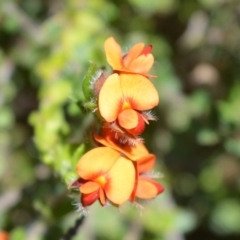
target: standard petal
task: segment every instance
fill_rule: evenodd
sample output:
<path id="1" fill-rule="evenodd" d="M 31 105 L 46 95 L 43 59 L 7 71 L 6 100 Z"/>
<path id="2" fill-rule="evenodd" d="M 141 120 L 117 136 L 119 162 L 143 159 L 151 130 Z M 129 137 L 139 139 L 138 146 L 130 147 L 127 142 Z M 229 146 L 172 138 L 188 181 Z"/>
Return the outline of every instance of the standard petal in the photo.
<path id="1" fill-rule="evenodd" d="M 123 157 L 120 157 L 116 163 L 114 165 L 109 172 L 107 177 L 109 180 L 105 186 L 104 189 L 108 199 L 115 204 L 119 205 L 124 203 L 124 202 L 128 200 L 133 190 L 135 181 L 135 169 L 132 161 L 129 160 Z"/>
<path id="2" fill-rule="evenodd" d="M 100 185 L 98 183 L 90 181 L 88 181 L 79 188 L 81 193 L 88 194 L 93 192 L 99 189 L 100 187 Z"/>
<path id="3" fill-rule="evenodd" d="M 135 74 L 122 74 L 121 73 L 120 78 L 122 93 L 123 94 L 125 99 L 130 102 L 132 108 L 138 110 L 149 110 L 158 105 L 159 101 L 159 98 L 158 93 L 156 89 L 149 79 L 141 75 Z"/>
<path id="4" fill-rule="evenodd" d="M 153 154 L 149 154 L 147 155 L 146 155 L 137 161 L 137 165 L 138 173 L 139 174 L 150 171 L 154 166 L 156 158 L 157 157 Z"/>
<path id="5" fill-rule="evenodd" d="M 140 176 L 138 180 L 136 194 L 135 196 L 139 198 L 146 199 L 150 199 L 155 197 L 159 194 L 164 191 L 164 190 L 163 186 L 159 184 L 159 183 L 148 178 L 142 177 Z"/>
<path id="6" fill-rule="evenodd" d="M 124 67 L 127 68 L 129 68 L 129 64 L 140 55 L 144 48 L 144 43 L 139 43 L 135 45 L 129 50 L 129 51 L 123 58 Z"/>
<path id="7" fill-rule="evenodd" d="M 142 55 L 135 59 L 128 65 L 128 69 L 131 69 L 133 72 L 146 74 L 152 67 L 154 62 L 154 59 L 152 54 L 148 54 L 146 57 L 146 55 Z"/>
<path id="8" fill-rule="evenodd" d="M 115 121 L 121 108 L 122 102 L 123 97 L 122 92 L 119 75 L 117 74 L 113 74 L 108 77 L 108 78 L 103 85 L 100 91 L 99 96 L 99 101 L 98 106 L 99 104 L 99 110 L 101 115 L 107 122 L 111 122 Z"/>
<path id="9" fill-rule="evenodd" d="M 131 109 L 126 109 L 124 110 L 118 114 L 118 122 L 120 126 L 126 129 L 130 129 L 135 128 L 138 124 L 138 116 L 137 112 Z"/>
<path id="10" fill-rule="evenodd" d="M 119 44 L 118 44 L 112 36 L 105 41 L 104 45 L 106 56 L 108 62 L 114 70 L 119 70 L 123 67 L 122 54 L 121 48 Z"/>
<path id="11" fill-rule="evenodd" d="M 101 175 L 106 174 L 112 167 L 117 160 L 120 155 L 120 153 L 108 147 L 100 147 L 93 149 L 88 152 L 81 157 L 77 165 L 77 166 L 76 170 L 79 176 L 84 179 L 91 180 L 95 179 Z"/>

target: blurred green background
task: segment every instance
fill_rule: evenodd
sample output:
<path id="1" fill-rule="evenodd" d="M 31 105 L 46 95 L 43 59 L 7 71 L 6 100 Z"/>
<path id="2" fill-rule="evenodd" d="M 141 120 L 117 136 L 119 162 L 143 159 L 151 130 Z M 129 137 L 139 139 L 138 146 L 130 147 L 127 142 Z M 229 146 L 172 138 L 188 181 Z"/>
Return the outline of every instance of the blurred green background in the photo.
<path id="1" fill-rule="evenodd" d="M 103 0 L 0 0 L 0 7 L 0 228 L 9 232 L 12 240 L 27 240 L 60 239 L 80 215 L 76 211 L 77 196 L 72 196 L 67 189 L 67 185 L 76 176 L 74 172 L 76 162 L 84 150 L 93 122 L 93 114 L 82 111 L 75 102 L 82 97 L 81 84 L 91 60 L 99 66 L 108 68 L 103 49 L 104 40 L 110 36 L 114 36 L 126 52 L 134 43 L 143 42 L 153 45 L 153 52 L 155 63 L 151 73 L 159 77 L 153 81 L 159 92 L 161 103 L 154 111 L 158 117 L 158 121 L 150 124 L 144 134 L 146 145 L 159 159 L 154 171 L 159 171 L 165 176 L 159 180 L 167 190 L 155 199 L 143 202 L 145 210 L 141 211 L 128 203 L 119 210 L 112 207 L 105 209 L 96 204 L 92 206 L 84 222 L 74 240 L 121 240 L 234 240 L 240 239 L 240 2 L 236 0 L 115 0 L 111 1 Z"/>

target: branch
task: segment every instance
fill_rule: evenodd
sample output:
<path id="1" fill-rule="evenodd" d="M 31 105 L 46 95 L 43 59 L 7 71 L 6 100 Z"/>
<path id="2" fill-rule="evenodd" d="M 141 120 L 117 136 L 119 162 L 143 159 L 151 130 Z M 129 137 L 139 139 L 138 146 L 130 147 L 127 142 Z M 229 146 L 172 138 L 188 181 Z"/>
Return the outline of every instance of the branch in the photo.
<path id="1" fill-rule="evenodd" d="M 81 226 L 85 219 L 85 216 L 81 216 L 81 217 L 77 219 L 74 226 L 70 228 L 67 232 L 60 240 L 71 240 L 74 235 L 76 235 L 77 232 L 79 227 Z"/>

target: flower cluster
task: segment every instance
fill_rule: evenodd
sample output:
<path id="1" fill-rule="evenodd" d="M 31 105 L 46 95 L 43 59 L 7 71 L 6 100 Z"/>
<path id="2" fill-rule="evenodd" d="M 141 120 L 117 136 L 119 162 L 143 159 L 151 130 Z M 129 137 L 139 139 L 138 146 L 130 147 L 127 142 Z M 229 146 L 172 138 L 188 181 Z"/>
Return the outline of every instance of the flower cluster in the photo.
<path id="1" fill-rule="evenodd" d="M 110 37 L 105 42 L 104 46 L 107 60 L 114 71 L 109 75 L 102 71 L 92 83 L 92 90 L 97 100 L 97 109 L 103 123 L 98 134 L 93 134 L 93 137 L 98 146 L 83 155 L 77 164 L 76 171 L 80 177 L 69 186 L 73 188 L 78 188 L 81 194 L 81 203 L 83 207 L 91 205 L 98 200 L 103 207 L 108 203 L 118 206 L 128 201 L 135 203 L 137 198 L 148 199 L 154 198 L 164 190 L 163 186 L 151 178 L 155 177 L 150 172 L 154 165 L 156 158 L 154 154 L 149 153 L 142 140 L 139 136 L 144 130 L 146 125 L 151 120 L 155 120 L 155 116 L 151 113 L 151 109 L 158 105 L 159 101 L 158 93 L 149 78 L 154 76 L 148 74 L 154 62 L 154 58 L 151 53 L 152 47 L 151 45 L 145 47 L 143 43 L 136 44 L 125 54 L 123 54 L 121 48 L 114 38 Z"/>

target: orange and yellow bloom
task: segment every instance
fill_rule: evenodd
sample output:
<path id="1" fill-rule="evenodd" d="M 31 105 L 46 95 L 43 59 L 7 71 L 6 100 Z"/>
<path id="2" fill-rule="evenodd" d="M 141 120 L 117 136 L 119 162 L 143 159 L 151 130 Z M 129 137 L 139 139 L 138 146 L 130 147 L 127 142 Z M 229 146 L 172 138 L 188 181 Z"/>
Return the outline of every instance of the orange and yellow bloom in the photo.
<path id="1" fill-rule="evenodd" d="M 120 46 L 115 40 L 112 36 L 105 41 L 104 47 L 106 53 L 106 57 L 108 62 L 113 69 L 115 71 L 124 73 L 134 73 L 141 74 L 148 77 L 155 77 L 147 74 L 148 72 L 151 68 L 154 62 L 154 58 L 152 54 L 151 55 L 152 46 L 150 45 L 145 47 L 144 43 L 139 43 L 135 45 L 125 54 L 123 54 Z"/>
<path id="2" fill-rule="evenodd" d="M 106 122 L 111 123 L 116 122 L 119 127 L 124 130 L 128 133 L 134 135 L 139 135 L 144 131 L 145 127 L 145 123 L 148 123 L 148 120 L 143 113 L 143 111 L 151 110 L 154 107 L 158 105 L 159 101 L 159 97 L 157 91 L 152 83 L 142 75 L 132 74 L 119 74 L 115 73 L 115 74 L 110 75 L 103 85 L 100 92 L 98 101 L 99 111 L 101 115 Z"/>
<path id="3" fill-rule="evenodd" d="M 134 167 L 133 162 L 126 158 L 121 156 L 120 152 L 117 151 L 108 147 L 98 147 L 86 153 L 79 161 L 77 165 L 77 172 L 80 178 L 78 180 L 71 184 L 71 187 L 79 187 L 79 189 L 82 194 L 81 202 L 83 206 L 87 206 L 92 204 L 98 199 L 102 205 L 106 205 L 107 201 L 116 205 L 120 205 L 127 201 L 131 194 L 134 187 L 135 179 L 135 171 Z"/>

